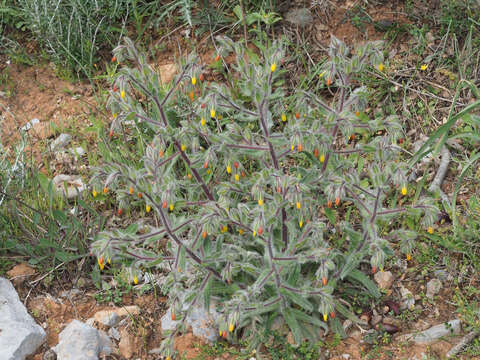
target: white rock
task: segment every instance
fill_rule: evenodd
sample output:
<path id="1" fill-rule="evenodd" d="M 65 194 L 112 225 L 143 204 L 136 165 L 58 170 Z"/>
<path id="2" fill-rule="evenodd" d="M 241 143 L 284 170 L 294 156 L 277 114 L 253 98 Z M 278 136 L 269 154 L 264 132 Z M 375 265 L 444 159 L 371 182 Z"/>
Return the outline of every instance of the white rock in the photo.
<path id="1" fill-rule="evenodd" d="M 111 338 L 117 341 L 121 340 L 120 339 L 120 334 L 118 330 L 115 328 L 113 327 L 109 329 L 108 334 Z"/>
<path id="2" fill-rule="evenodd" d="M 116 326 L 121 319 L 115 311 L 107 310 L 103 310 L 96 313 L 95 312 L 94 318 L 97 322 L 109 327 L 111 327 Z"/>
<path id="3" fill-rule="evenodd" d="M 389 271 L 380 271 L 375 274 L 374 277 L 375 280 L 381 289 L 390 289 L 393 283 L 394 279 L 394 278 L 393 274 Z"/>
<path id="4" fill-rule="evenodd" d="M 34 319 L 29 315 L 26 308 L 21 302 L 17 293 L 12 284 L 6 279 L 0 277 L 0 358 L 3 360 L 24 360 L 26 356 L 34 353 L 37 349 L 46 339 L 46 334 L 42 327 L 35 323 Z"/>
<path id="5" fill-rule="evenodd" d="M 61 193 L 67 197 L 67 199 L 71 199 L 76 197 L 86 189 L 86 185 L 83 183 L 82 179 L 78 176 L 73 176 L 61 174 L 53 177 L 53 182 L 57 191 Z M 66 184 L 66 191 L 65 188 L 65 182 Z"/>
<path id="6" fill-rule="evenodd" d="M 108 337 L 105 333 L 101 334 L 98 330 L 84 323 L 74 319 L 59 335 L 59 344 L 52 349 L 57 353 L 57 360 L 98 360 L 99 354 L 102 353 L 107 355 L 111 353 L 112 349 L 111 343 Z"/>
<path id="7" fill-rule="evenodd" d="M 408 309 L 412 310 L 414 308 L 415 304 L 415 300 L 413 295 L 411 291 L 406 288 L 402 286 L 400 286 L 400 291 L 402 299 L 401 306 L 400 305 L 401 310 Z"/>
<path id="8" fill-rule="evenodd" d="M 426 296 L 428 298 L 433 299 L 433 297 L 437 294 L 438 294 L 442 287 L 442 282 L 438 279 L 431 279 L 427 284 L 426 289 L 427 287 Z"/>
<path id="9" fill-rule="evenodd" d="M 34 125 L 40 123 L 40 120 L 37 118 L 35 118 L 33 119 L 24 125 L 21 129 L 23 131 L 27 131 L 31 129 Z"/>
<path id="10" fill-rule="evenodd" d="M 209 312 L 202 306 L 195 304 L 192 309 L 190 309 L 185 320 L 187 325 L 192 327 L 193 336 L 194 335 L 204 340 L 211 342 L 215 341 L 218 337 L 218 333 L 216 325 L 216 322 L 220 316 L 220 314 L 216 312 L 215 306 L 215 302 L 211 301 Z M 171 309 L 168 309 L 165 315 L 161 318 L 162 330 L 175 330 L 178 321 L 171 321 Z M 188 308 L 184 305 L 184 311 Z"/>
<path id="11" fill-rule="evenodd" d="M 77 157 L 79 157 L 83 156 L 86 152 L 83 148 L 84 147 L 76 147 L 72 149 L 72 153 Z"/>
<path id="12" fill-rule="evenodd" d="M 426 345 L 431 344 L 443 337 L 451 335 L 456 335 L 460 334 L 461 330 L 461 323 L 459 319 L 455 319 L 448 322 L 436 325 L 422 332 L 418 333 L 414 333 L 403 335 L 398 338 L 399 341 L 413 341 L 417 344 L 424 344 Z"/>
<path id="13" fill-rule="evenodd" d="M 55 151 L 65 147 L 71 140 L 71 135 L 63 133 L 56 138 L 50 146 L 51 151 Z"/>

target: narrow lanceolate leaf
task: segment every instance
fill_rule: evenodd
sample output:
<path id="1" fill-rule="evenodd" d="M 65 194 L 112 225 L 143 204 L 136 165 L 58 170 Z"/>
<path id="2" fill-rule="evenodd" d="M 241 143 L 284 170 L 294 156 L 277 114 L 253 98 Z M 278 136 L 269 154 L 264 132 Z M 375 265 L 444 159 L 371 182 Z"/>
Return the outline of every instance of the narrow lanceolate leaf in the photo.
<path id="1" fill-rule="evenodd" d="M 374 282 L 362 272 L 359 270 L 354 270 L 349 273 L 349 274 L 347 278 L 355 281 L 358 282 L 363 285 L 374 298 L 380 298 L 381 295 L 378 289 L 378 288 Z"/>
<path id="2" fill-rule="evenodd" d="M 284 288 L 281 288 L 280 291 L 281 293 L 291 300 L 291 301 L 304 309 L 309 312 L 313 312 L 314 306 L 303 296 L 294 292 Z"/>
<path id="3" fill-rule="evenodd" d="M 297 344 L 300 344 L 302 341 L 302 332 L 299 324 L 295 316 L 295 315 L 290 308 L 286 308 L 283 313 L 285 318 L 285 320 L 293 335 L 294 339 Z"/>

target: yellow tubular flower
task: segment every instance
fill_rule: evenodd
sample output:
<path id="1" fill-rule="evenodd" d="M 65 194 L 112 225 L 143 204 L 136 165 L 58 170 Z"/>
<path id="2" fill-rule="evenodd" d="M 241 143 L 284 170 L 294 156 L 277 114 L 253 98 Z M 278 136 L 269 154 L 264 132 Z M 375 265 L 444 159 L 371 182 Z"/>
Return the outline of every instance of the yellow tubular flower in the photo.
<path id="1" fill-rule="evenodd" d="M 204 126 L 205 126 L 206 122 L 205 118 L 202 117 L 201 120 L 201 125 Z"/>
<path id="2" fill-rule="evenodd" d="M 191 79 L 192 85 L 195 85 L 197 81 L 196 77 L 192 77 L 192 81 Z"/>
<path id="3" fill-rule="evenodd" d="M 405 196 L 407 194 L 407 190 L 406 186 L 403 186 L 401 190 L 401 194 Z"/>
<path id="4" fill-rule="evenodd" d="M 186 150 L 186 145 L 184 144 L 181 145 L 181 150 L 184 151 Z"/>
<path id="5" fill-rule="evenodd" d="M 257 233 L 255 229 L 253 232 L 253 237 L 255 237 Z"/>
<path id="6" fill-rule="evenodd" d="M 173 203 L 172 202 L 169 206 L 170 211 L 173 211 L 174 207 Z"/>
<path id="7" fill-rule="evenodd" d="M 301 219 L 299 222 L 299 227 L 302 228 L 303 226 L 303 222 Z"/>
<path id="8" fill-rule="evenodd" d="M 125 91 L 123 90 L 122 89 L 120 94 L 122 99 L 126 98 L 125 97 Z"/>
<path id="9" fill-rule="evenodd" d="M 237 174 L 235 174 L 235 181 L 239 181 L 239 175 Z"/>
<path id="10" fill-rule="evenodd" d="M 230 323 L 229 328 L 229 332 L 232 333 L 234 329 L 234 327 L 233 323 Z"/>
<path id="11" fill-rule="evenodd" d="M 270 68 L 273 73 L 275 71 L 277 66 L 276 63 L 273 63 Z"/>
<path id="12" fill-rule="evenodd" d="M 261 206 L 262 206 L 264 202 L 263 203 L 263 199 L 260 198 L 258 201 L 258 205 Z"/>
<path id="13" fill-rule="evenodd" d="M 231 174 L 231 168 L 229 164 L 226 168 L 227 173 L 230 174 Z"/>
<path id="14" fill-rule="evenodd" d="M 282 122 L 285 122 L 287 119 L 285 114 L 282 114 L 281 117 Z"/>
<path id="15" fill-rule="evenodd" d="M 384 68 L 384 67 L 383 63 L 380 63 L 378 67 L 379 71 L 383 72 Z"/>
<path id="16" fill-rule="evenodd" d="M 95 189 L 92 191 L 92 195 L 94 198 L 97 197 L 98 193 Z"/>
<path id="17" fill-rule="evenodd" d="M 138 277 L 136 276 L 135 275 L 133 281 L 136 286 L 138 283 Z"/>
<path id="18" fill-rule="evenodd" d="M 302 203 L 298 202 L 296 204 L 297 209 L 300 209 L 301 208 L 301 204 Z"/>
<path id="19" fill-rule="evenodd" d="M 151 206 L 150 205 L 146 205 L 146 211 L 148 214 L 151 210 Z"/>
<path id="20" fill-rule="evenodd" d="M 211 118 L 215 118 L 215 113 L 216 115 L 215 109 L 212 108 L 210 111 Z"/>
<path id="21" fill-rule="evenodd" d="M 328 318 L 328 314 L 327 316 L 326 312 L 323 316 L 324 321 L 326 322 Z"/>
<path id="22" fill-rule="evenodd" d="M 320 161 L 322 164 L 325 160 L 325 157 L 323 153 L 320 157 Z"/>

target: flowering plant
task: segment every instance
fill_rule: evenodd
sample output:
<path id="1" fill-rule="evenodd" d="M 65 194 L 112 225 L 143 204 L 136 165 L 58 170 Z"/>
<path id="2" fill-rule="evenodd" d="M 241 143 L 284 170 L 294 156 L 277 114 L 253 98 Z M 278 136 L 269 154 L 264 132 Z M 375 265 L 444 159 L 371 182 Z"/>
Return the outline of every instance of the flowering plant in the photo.
<path id="1" fill-rule="evenodd" d="M 365 262 L 369 262 L 368 271 L 382 270 L 387 257 L 392 254 L 391 243 L 398 243 L 401 252 L 410 257 L 417 234 L 415 230 L 394 229 L 393 216 L 414 215 L 425 228 L 432 226 L 437 211 L 429 198 L 419 198 L 413 203 L 408 202 L 407 165 L 400 160 L 398 142 L 403 130 L 396 116 L 370 118 L 367 113 L 368 89 L 355 83 L 356 76 L 370 66 L 383 71 L 381 41 L 358 47 L 353 55 L 346 45 L 333 37 L 329 51 L 329 60 L 323 64 L 318 81 L 334 95 L 330 103 L 313 93 L 299 90 L 289 97 L 283 80 L 285 51 L 281 42 L 273 42 L 260 57 L 240 44 L 222 36 L 220 56 L 235 54 L 237 63 L 230 65 L 224 83 L 206 82 L 200 66 L 190 56 L 168 91 L 163 87 L 158 76 L 129 40 L 115 50 L 116 59 L 133 64 L 121 70 L 114 82 L 109 105 L 115 117 L 107 145 L 108 156 L 92 182 L 93 187 L 115 194 L 120 208 L 129 209 L 140 204 L 148 216 L 154 215 L 159 224 L 145 229 L 134 225 L 125 230 L 116 229 L 100 233 L 91 247 L 102 265 L 107 260 L 126 262 L 135 281 L 145 268 L 154 267 L 168 270 L 169 298 L 174 319 L 182 321 L 192 305 L 200 302 L 207 305 L 215 298 L 220 317 L 217 324 L 220 336 L 249 338 L 252 345 L 258 345 L 258 333 L 269 329 L 273 319 L 279 316 L 285 320 L 296 342 L 317 337 L 320 329 L 343 331 L 336 314 L 358 321 L 336 291 L 340 284 L 357 283 L 379 297 L 378 289 L 365 273 Z M 173 356 L 173 331 L 164 341 L 164 356 Z M 125 151 L 126 147 L 140 149 L 140 158 Z M 163 238 L 168 238 L 166 248 L 160 245 Z M 178 332 L 185 322 L 179 321 Z"/>

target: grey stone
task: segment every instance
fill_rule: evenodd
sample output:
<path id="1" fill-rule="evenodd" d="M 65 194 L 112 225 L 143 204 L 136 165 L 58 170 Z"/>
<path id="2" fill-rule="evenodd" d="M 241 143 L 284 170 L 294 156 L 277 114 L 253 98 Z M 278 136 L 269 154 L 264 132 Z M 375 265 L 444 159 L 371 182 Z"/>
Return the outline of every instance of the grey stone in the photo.
<path id="1" fill-rule="evenodd" d="M 120 339 L 120 334 L 118 330 L 115 328 L 113 327 L 109 329 L 108 334 L 111 338 L 117 341 L 121 340 Z"/>
<path id="2" fill-rule="evenodd" d="M 46 339 L 46 334 L 42 327 L 35 323 L 34 319 L 29 315 L 26 308 L 21 302 L 15 289 L 9 280 L 0 277 L 0 358 L 3 360 L 23 360 L 26 356 L 34 353 L 37 349 Z"/>
<path id="3" fill-rule="evenodd" d="M 291 23 L 300 27 L 305 27 L 309 25 L 313 22 L 313 18 L 312 14 L 310 10 L 306 8 L 300 8 L 296 9 L 293 9 L 288 12 L 285 17 L 286 20 Z"/>
<path id="4" fill-rule="evenodd" d="M 21 130 L 26 131 L 30 130 L 33 126 L 41 122 L 40 121 L 38 118 L 33 118 L 33 119 L 24 125 L 21 129 Z"/>
<path id="5" fill-rule="evenodd" d="M 443 269 L 439 269 L 434 271 L 434 276 L 440 280 L 443 281 L 449 281 L 453 279 L 452 275 L 447 272 L 447 271 Z"/>
<path id="6" fill-rule="evenodd" d="M 43 355 L 42 360 L 56 360 L 57 358 L 56 354 L 52 349 L 48 349 Z"/>
<path id="7" fill-rule="evenodd" d="M 215 302 L 211 301 L 209 312 L 203 306 L 196 304 L 189 310 L 185 320 L 187 325 L 192 327 L 193 335 L 210 342 L 214 342 L 218 337 L 218 333 L 216 323 L 220 315 L 215 309 Z M 171 318 L 171 309 L 168 309 L 165 315 L 161 318 L 162 330 L 166 331 L 173 330 L 176 328 L 178 321 L 173 321 Z M 184 305 L 184 311 L 188 309 L 187 305 Z"/>
<path id="8" fill-rule="evenodd" d="M 459 319 L 455 319 L 448 322 L 436 325 L 426 330 L 419 333 L 412 333 L 400 336 L 398 339 L 400 341 L 412 341 L 416 343 L 416 344 L 427 345 L 431 344 L 437 341 L 443 337 L 451 335 L 459 335 L 461 331 L 461 323 Z"/>
<path id="9" fill-rule="evenodd" d="M 437 294 L 438 294 L 442 287 L 442 282 L 438 279 L 431 279 L 427 284 L 427 286 L 426 297 L 432 299 Z"/>
<path id="10" fill-rule="evenodd" d="M 63 133 L 56 138 L 50 146 L 50 148 L 53 152 L 54 151 L 64 148 L 71 140 L 71 135 Z"/>
<path id="11" fill-rule="evenodd" d="M 110 341 L 105 333 L 101 334 L 98 330 L 84 323 L 74 319 L 59 335 L 59 342 L 56 347 L 53 348 L 57 355 L 57 360 L 98 360 L 99 353 L 103 353 L 107 355 L 111 353 L 111 345 Z"/>
<path id="12" fill-rule="evenodd" d="M 100 323 L 106 326 L 111 327 L 116 326 L 121 319 L 119 315 L 114 311 L 110 310 L 104 310 L 97 312 L 94 316 L 95 320 Z"/>
<path id="13" fill-rule="evenodd" d="M 72 153 L 77 157 L 79 157 L 83 156 L 86 152 L 82 147 L 76 147 L 72 149 Z"/>
<path id="14" fill-rule="evenodd" d="M 415 300 L 413 295 L 411 291 L 406 288 L 402 286 L 400 288 L 401 297 L 402 299 L 400 307 L 403 311 L 404 309 L 408 309 L 412 310 L 414 308 L 415 304 Z"/>
<path id="15" fill-rule="evenodd" d="M 394 279 L 394 278 L 393 274 L 389 271 L 380 271 L 375 274 L 374 277 L 375 280 L 381 289 L 390 289 L 393 283 Z"/>
<path id="16" fill-rule="evenodd" d="M 53 177 L 53 182 L 57 191 L 67 197 L 67 199 L 71 199 L 76 197 L 86 189 L 86 185 L 83 183 L 82 179 L 78 176 L 73 176 L 61 174 Z M 66 191 L 65 188 L 65 183 L 66 185 Z"/>
<path id="17" fill-rule="evenodd" d="M 113 351 L 114 346 L 113 345 L 111 340 L 108 335 L 104 331 L 100 330 L 98 330 L 100 345 L 100 353 L 104 354 L 105 355 L 110 355 Z"/>

